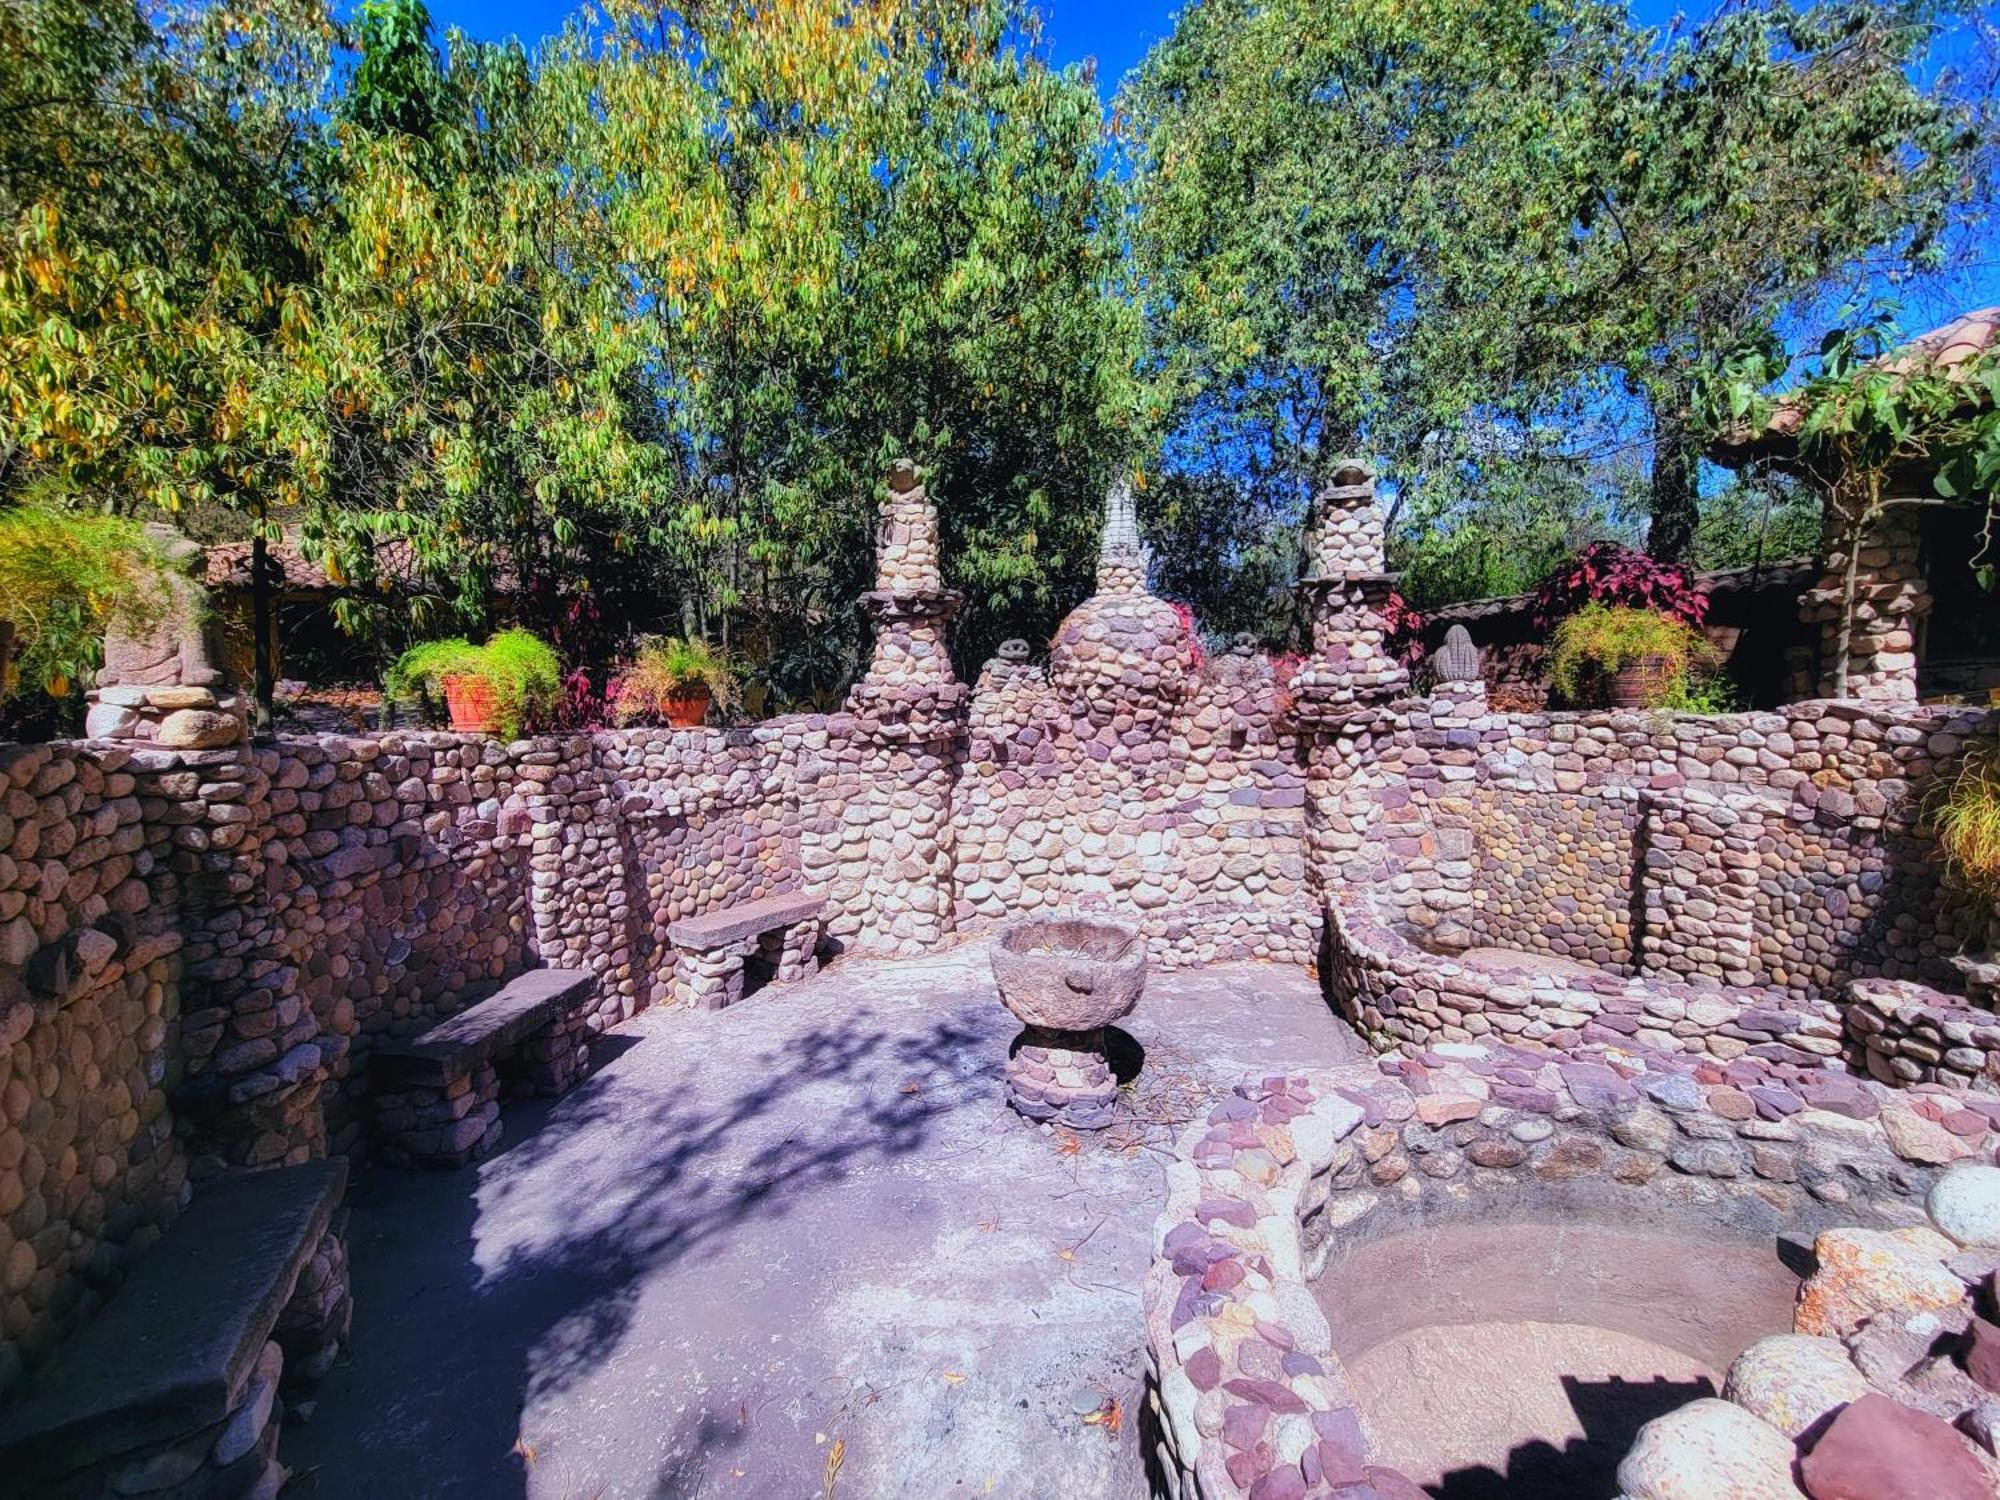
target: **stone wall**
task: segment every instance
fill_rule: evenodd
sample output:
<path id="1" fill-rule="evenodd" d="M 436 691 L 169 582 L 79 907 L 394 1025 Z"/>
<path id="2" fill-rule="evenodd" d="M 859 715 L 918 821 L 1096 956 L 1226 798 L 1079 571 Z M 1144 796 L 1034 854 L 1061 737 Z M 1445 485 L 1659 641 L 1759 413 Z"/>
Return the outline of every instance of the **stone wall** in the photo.
<path id="1" fill-rule="evenodd" d="M 174 1073 L 168 1037 L 177 1022 L 179 937 L 161 916 L 174 830 L 143 815 L 127 750 L 62 744 L 0 750 L 0 1118 L 0 1394 L 97 1306 L 122 1264 L 154 1241 L 183 1204 L 188 1167 L 171 1130 L 166 1104 Z"/>
<path id="2" fill-rule="evenodd" d="M 1990 716 L 1940 709 L 1871 710 L 1853 703 L 1809 702 L 1770 714 L 1710 716 L 1627 713 L 1506 715 L 1487 712 L 1483 696 L 1442 696 L 1385 706 L 1307 744 L 1317 888 L 1325 893 L 1357 884 L 1375 887 L 1410 937 L 1445 952 L 1491 945 L 1554 954 L 1609 969 L 1771 989 L 1800 1001 L 1833 998 L 1854 974 L 1952 984 L 1954 954 L 1984 945 L 1989 909 L 1948 886 L 1920 815 L 1926 789 L 1952 774 L 1969 736 L 1994 733 Z"/>
<path id="3" fill-rule="evenodd" d="M 971 931 L 1029 913 L 1068 909 L 1118 912 L 1147 932 L 1153 961 L 1167 966 L 1239 957 L 1309 962 L 1316 933 L 1303 878 L 1304 785 L 1269 663 L 1261 654 L 1231 654 L 1191 672 L 1172 720 L 1143 730 L 1113 714 L 1102 723 L 1072 710 L 1038 667 L 1000 660 L 987 664 L 973 698 L 969 734 L 952 801 L 957 925 Z"/>

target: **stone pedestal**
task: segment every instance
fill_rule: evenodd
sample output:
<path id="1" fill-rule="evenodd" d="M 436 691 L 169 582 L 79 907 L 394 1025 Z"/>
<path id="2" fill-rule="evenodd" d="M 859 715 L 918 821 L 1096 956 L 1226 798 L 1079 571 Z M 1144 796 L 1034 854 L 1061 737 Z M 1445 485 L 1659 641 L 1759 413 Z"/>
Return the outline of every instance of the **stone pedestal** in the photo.
<path id="1" fill-rule="evenodd" d="M 1113 1122 L 1118 1083 L 1106 1052 L 1106 1035 L 1103 1029 L 1078 1032 L 1031 1026 L 1024 1029 L 1012 1048 L 1006 1066 L 1006 1095 L 1009 1106 L 1028 1119 L 1055 1123 L 1077 1130 L 1108 1128 Z"/>
<path id="2" fill-rule="evenodd" d="M 1101 1129 L 1113 1124 L 1118 1081 L 1107 1054 L 1108 1026 L 1134 1009 L 1143 991 L 1146 961 L 1144 942 L 1137 930 L 1121 923 L 1081 917 L 1036 917 L 1015 922 L 997 940 L 990 956 L 1000 1000 L 1025 1028 L 1011 1047 L 1005 1071 L 1007 1104 L 1018 1113 L 1035 1121 L 1051 1121 L 1076 1129 Z"/>

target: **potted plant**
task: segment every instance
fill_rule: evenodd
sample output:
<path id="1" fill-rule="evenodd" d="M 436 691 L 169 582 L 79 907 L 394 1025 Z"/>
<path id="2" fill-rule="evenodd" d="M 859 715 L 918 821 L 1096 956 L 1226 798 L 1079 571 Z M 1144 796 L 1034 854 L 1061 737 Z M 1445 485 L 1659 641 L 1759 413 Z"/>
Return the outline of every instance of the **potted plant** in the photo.
<path id="1" fill-rule="evenodd" d="M 1924 810 L 1937 839 L 1948 871 L 1965 887 L 1991 897 L 2000 895 L 2000 746 L 1989 740 L 1978 740 L 1969 744 L 1956 770 L 1934 783 L 1926 796 Z"/>
<path id="2" fill-rule="evenodd" d="M 684 728 L 702 725 L 712 704 L 726 710 L 736 703 L 737 677 L 727 659 L 700 640 L 679 638 L 649 638 L 641 644 L 630 669 L 620 677 L 613 696 L 614 714 L 621 724 L 664 719 L 670 726 Z"/>
<path id="3" fill-rule="evenodd" d="M 1650 609 L 1590 604 L 1563 620 L 1556 628 L 1550 658 L 1550 679 L 1558 694 L 1572 703 L 1619 708 L 1659 707 L 1673 695 L 1692 667 L 1711 665 L 1714 653 L 1701 633 L 1682 619 Z"/>
<path id="4" fill-rule="evenodd" d="M 136 636 L 160 624 L 174 604 L 172 582 L 164 549 L 137 523 L 120 517 L 62 510 L 35 500 L 0 511 L 0 697 L 24 680 L 55 698 L 64 698 L 100 664 L 104 634 L 112 626 Z"/>
<path id="5" fill-rule="evenodd" d="M 532 633 L 516 627 L 499 633 L 477 648 L 461 637 L 419 644 L 402 654 L 385 679 L 385 696 L 396 701 L 420 692 L 433 701 L 442 696 L 454 731 L 499 734 L 510 739 L 519 737 L 525 724 L 547 713 L 561 692 L 560 665 L 553 650 Z"/>

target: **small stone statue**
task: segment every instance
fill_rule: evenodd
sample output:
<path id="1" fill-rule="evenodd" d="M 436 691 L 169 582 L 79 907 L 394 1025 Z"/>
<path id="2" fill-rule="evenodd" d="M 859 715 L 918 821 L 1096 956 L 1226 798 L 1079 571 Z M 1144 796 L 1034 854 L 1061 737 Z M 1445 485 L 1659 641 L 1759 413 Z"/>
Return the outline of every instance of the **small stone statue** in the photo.
<path id="1" fill-rule="evenodd" d="M 248 739 L 248 703 L 228 683 L 205 591 L 184 572 L 201 553 L 196 543 L 163 528 L 153 528 L 175 570 L 167 576 L 172 602 L 161 619 L 143 634 L 108 633 L 97 688 L 90 694 L 85 730 L 90 739 L 146 740 L 166 749 L 209 749 L 240 743 Z"/>
<path id="2" fill-rule="evenodd" d="M 1439 683 L 1469 683 L 1482 681 L 1480 654 L 1463 624 L 1453 624 L 1448 631 L 1443 645 L 1434 658 L 1436 678 Z"/>
<path id="3" fill-rule="evenodd" d="M 1002 642 L 997 650 L 997 660 L 1012 665 L 1023 665 L 1029 661 L 1031 654 L 1031 647 L 1024 638 L 1011 638 Z"/>
<path id="4" fill-rule="evenodd" d="M 1232 635 L 1228 649 L 1229 655 L 1246 658 L 1256 656 L 1261 648 L 1256 633 L 1248 631 L 1239 631 Z"/>

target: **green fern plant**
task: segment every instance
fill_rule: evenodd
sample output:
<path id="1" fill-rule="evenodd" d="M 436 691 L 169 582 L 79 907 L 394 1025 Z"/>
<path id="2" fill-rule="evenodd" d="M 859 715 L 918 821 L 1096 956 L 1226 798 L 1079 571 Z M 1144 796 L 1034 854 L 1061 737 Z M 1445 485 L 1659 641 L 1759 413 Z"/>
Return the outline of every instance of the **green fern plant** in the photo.
<path id="1" fill-rule="evenodd" d="M 665 700 L 695 684 L 706 684 L 717 708 L 727 713 L 738 702 L 738 676 L 730 660 L 701 640 L 672 637 L 652 637 L 642 642 L 630 667 L 620 675 L 612 691 L 614 714 L 621 725 L 659 718 L 664 712 Z"/>
<path id="2" fill-rule="evenodd" d="M 512 740 L 553 708 L 561 693 L 561 665 L 554 651 L 530 631 L 516 627 L 493 635 L 484 645 L 475 647 L 461 637 L 418 644 L 399 657 L 384 678 L 385 694 L 393 700 L 421 697 L 434 703 L 450 677 L 477 677 L 492 689 L 501 735 Z"/>
<path id="3" fill-rule="evenodd" d="M 139 636 L 161 623 L 175 601 L 166 551 L 135 521 L 101 514 L 65 510 L 37 500 L 0 511 L 0 618 L 14 626 L 16 654 L 0 671 L 0 697 L 12 692 L 18 682 L 26 682 L 56 698 L 66 697 L 90 677 L 102 658 L 102 641 L 108 628 Z"/>
<path id="4" fill-rule="evenodd" d="M 1575 702 L 1589 682 L 1614 675 L 1627 665 L 1651 658 L 1665 658 L 1669 676 L 1684 685 L 1689 669 L 1714 666 L 1714 650 L 1698 630 L 1673 616 L 1646 609 L 1593 604 L 1564 619 L 1556 628 L 1550 654 L 1550 681 L 1562 698 Z"/>

